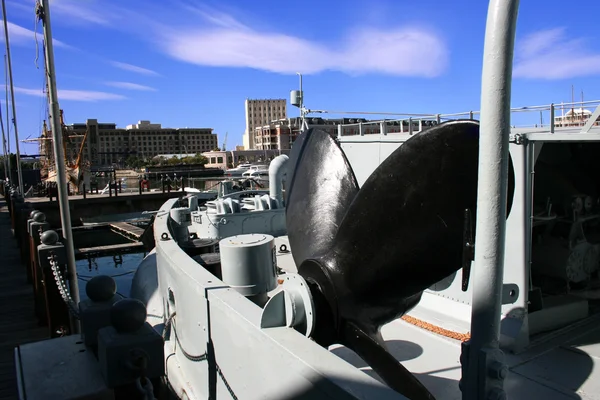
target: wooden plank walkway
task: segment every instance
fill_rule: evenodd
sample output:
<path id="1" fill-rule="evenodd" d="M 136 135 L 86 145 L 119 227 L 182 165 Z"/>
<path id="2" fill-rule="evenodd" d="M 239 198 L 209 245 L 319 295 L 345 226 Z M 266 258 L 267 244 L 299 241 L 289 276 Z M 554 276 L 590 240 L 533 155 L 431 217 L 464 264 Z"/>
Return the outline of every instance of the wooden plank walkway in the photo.
<path id="1" fill-rule="evenodd" d="M 75 256 L 77 260 L 85 259 L 89 257 L 98 257 L 111 256 L 119 254 L 124 254 L 139 253 L 144 251 L 144 244 L 141 242 L 133 242 L 131 243 L 117 244 L 87 248 L 80 248 L 75 250 Z"/>
<path id="2" fill-rule="evenodd" d="M 112 229 L 129 238 L 135 240 L 139 240 L 143 233 L 144 233 L 144 229 L 128 223 L 124 222 L 111 222 L 110 225 Z"/>
<path id="3" fill-rule="evenodd" d="M 11 232 L 10 218 L 5 200 L 0 197 L 0 400 L 18 399 L 14 361 L 14 349 L 17 345 L 44 339 L 49 337 L 47 327 L 39 327 L 34 313 L 34 302 L 32 285 L 27 282 L 25 267 L 21 263 L 18 246 Z"/>

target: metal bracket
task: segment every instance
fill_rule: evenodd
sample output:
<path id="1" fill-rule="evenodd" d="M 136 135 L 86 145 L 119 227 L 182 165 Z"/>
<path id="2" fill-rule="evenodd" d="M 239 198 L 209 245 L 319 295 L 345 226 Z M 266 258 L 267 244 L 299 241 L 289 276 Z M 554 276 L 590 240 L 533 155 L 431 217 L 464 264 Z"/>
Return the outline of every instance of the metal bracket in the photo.
<path id="1" fill-rule="evenodd" d="M 519 297 L 519 289 L 518 285 L 514 284 L 503 284 L 502 291 L 502 305 L 510 304 L 514 304 Z"/>
<path id="2" fill-rule="evenodd" d="M 315 316 L 314 305 L 308 285 L 302 276 L 294 273 L 286 273 L 282 285 L 281 290 L 271 297 L 262 311 L 260 328 L 285 327 L 292 327 L 307 337 L 311 335 L 315 322 Z"/>
<path id="3" fill-rule="evenodd" d="M 485 348 L 476 354 L 471 354 L 472 348 L 469 341 L 461 343 L 461 354 L 460 358 L 462 374 L 462 378 L 459 382 L 459 386 L 464 398 L 491 399 L 506 399 L 506 393 L 503 388 L 503 383 L 509 372 L 508 368 L 504 362 L 504 354 L 501 350 L 494 348 Z M 486 372 L 480 377 L 484 379 L 476 380 L 470 379 L 466 380 L 465 377 L 469 377 L 469 371 L 475 368 L 480 369 Z M 473 361 L 478 365 L 474 366 L 470 365 Z"/>
<path id="4" fill-rule="evenodd" d="M 588 133 L 592 127 L 596 122 L 600 116 L 600 105 L 598 105 L 590 117 L 585 125 L 582 129 L 580 133 Z"/>
<path id="5" fill-rule="evenodd" d="M 463 292 L 467 292 L 470 276 L 471 264 L 474 259 L 475 249 L 473 233 L 472 214 L 470 209 L 465 209 L 464 216 L 463 243 L 462 272 L 462 283 L 461 287 Z"/>
<path id="6" fill-rule="evenodd" d="M 526 137 L 525 137 L 521 134 L 512 134 L 510 135 L 509 136 L 509 143 L 513 143 L 519 145 L 523 145 L 527 143 L 528 141 Z"/>

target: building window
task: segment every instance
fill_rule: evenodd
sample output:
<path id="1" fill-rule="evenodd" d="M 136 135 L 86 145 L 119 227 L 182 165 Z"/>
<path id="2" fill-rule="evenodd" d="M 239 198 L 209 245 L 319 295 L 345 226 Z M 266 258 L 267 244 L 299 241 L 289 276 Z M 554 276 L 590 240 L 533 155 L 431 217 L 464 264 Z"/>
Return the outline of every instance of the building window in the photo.
<path id="1" fill-rule="evenodd" d="M 217 157 L 217 163 L 221 164 L 222 162 L 223 164 L 223 157 Z"/>

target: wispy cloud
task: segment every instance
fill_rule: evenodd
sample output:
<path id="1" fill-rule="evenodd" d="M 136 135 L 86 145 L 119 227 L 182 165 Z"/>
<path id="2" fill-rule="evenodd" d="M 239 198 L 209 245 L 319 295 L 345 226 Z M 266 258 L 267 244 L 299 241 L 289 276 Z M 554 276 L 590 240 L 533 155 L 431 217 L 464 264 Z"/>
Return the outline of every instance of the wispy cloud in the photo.
<path id="1" fill-rule="evenodd" d="M 11 11 L 14 9 L 19 11 L 22 12 L 26 12 L 33 13 L 35 4 L 33 1 L 29 4 L 25 4 L 21 1 L 13 0 L 7 0 L 6 3 L 8 7 L 7 8 Z"/>
<path id="2" fill-rule="evenodd" d="M 51 12 L 54 14 L 67 17 L 70 22 L 74 22 L 80 24 L 90 23 L 107 26 L 111 23 L 109 15 L 107 15 L 105 6 L 103 9 L 103 4 L 98 3 L 86 2 L 83 5 L 81 0 L 51 0 Z"/>
<path id="3" fill-rule="evenodd" d="M 241 23 L 227 14 L 211 12 L 195 9 L 196 13 L 204 19 L 208 27 L 201 29 L 195 28 L 173 27 L 157 30 L 158 42 L 163 51 L 174 58 L 198 65 L 221 67 L 244 67 L 280 73 L 316 73 L 328 70 L 340 71 L 353 74 L 372 73 L 382 73 L 401 76 L 435 77 L 443 73 L 448 63 L 448 51 L 443 40 L 433 32 L 421 28 L 411 27 L 381 30 L 364 28 L 356 30 L 345 40 L 334 45 L 328 45 L 294 36 L 273 32 L 259 31 Z"/>
<path id="4" fill-rule="evenodd" d="M 204 66 L 250 68 L 291 75 L 297 71 L 307 74 L 325 71 L 338 71 L 354 75 L 369 73 L 380 73 L 399 76 L 434 77 L 441 75 L 446 69 L 449 59 L 449 52 L 445 42 L 439 34 L 421 26 L 407 26 L 380 30 L 362 27 L 352 28 L 346 38 L 335 43 L 312 40 L 267 29 L 260 23 L 256 24 L 259 29 L 242 22 L 234 14 L 249 18 L 242 12 L 223 12 L 185 0 L 174 0 L 171 6 L 149 4 L 142 10 L 124 8 L 113 3 L 100 7 L 98 2 L 82 2 L 78 0 L 53 0 L 53 11 L 56 7 L 58 12 L 76 14 L 93 24 L 130 33 L 158 45 L 157 49 L 177 60 Z M 119 61 L 111 61 L 110 64 L 117 68 L 147 76 L 160 76 L 156 71 Z M 160 20 L 155 19 L 155 15 L 160 15 Z"/>
<path id="5" fill-rule="evenodd" d="M 110 64 L 120 69 L 140 74 L 150 76 L 159 76 L 161 75 L 152 70 L 126 63 L 114 61 L 111 61 Z"/>
<path id="6" fill-rule="evenodd" d="M 73 90 L 59 90 L 58 93 L 59 100 L 67 100 L 87 102 L 92 102 L 106 100 L 122 100 L 127 98 L 121 95 L 112 93 L 97 91 Z M 44 97 L 47 95 L 40 89 L 33 89 L 17 87 L 13 87 L 15 92 L 31 96 Z"/>
<path id="7" fill-rule="evenodd" d="M 513 73 L 515 77 L 539 79 L 563 79 L 583 76 L 600 75 L 600 52 L 591 50 L 583 38 L 568 39 L 564 28 L 556 28 L 536 32 L 527 36 L 517 44 Z"/>
<path id="8" fill-rule="evenodd" d="M 129 82 L 115 81 L 108 81 L 110 82 L 105 82 L 106 85 L 118 88 L 133 90 L 142 91 L 156 91 L 156 89 L 148 86 Z"/>
<path id="9" fill-rule="evenodd" d="M 36 38 L 36 34 L 34 31 L 8 21 L 7 23 L 9 35 L 9 43 L 17 45 L 31 45 L 35 43 Z M 55 39 L 53 39 L 54 46 L 64 48 L 73 48 L 65 43 Z M 43 36 L 39 30 L 37 33 L 37 39 L 39 43 L 41 49 L 41 44 L 43 40 Z M 4 35 L 0 33 L 0 42 L 4 43 Z M 0 19 L 0 25 L 5 22 L 1 19 Z"/>

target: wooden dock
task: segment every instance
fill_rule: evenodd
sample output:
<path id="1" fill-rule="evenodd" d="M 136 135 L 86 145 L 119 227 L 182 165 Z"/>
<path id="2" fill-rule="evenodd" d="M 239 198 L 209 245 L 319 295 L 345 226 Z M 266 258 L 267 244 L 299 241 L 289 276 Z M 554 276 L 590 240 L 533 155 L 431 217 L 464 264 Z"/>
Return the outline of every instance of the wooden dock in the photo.
<path id="1" fill-rule="evenodd" d="M 140 239 L 144 232 L 144 229 L 134 225 L 124 222 L 110 222 L 110 227 L 115 231 L 130 239 L 135 240 L 140 240 Z"/>
<path id="2" fill-rule="evenodd" d="M 10 218 L 5 201 L 0 198 L 0 335 L 0 400 L 18 399 L 14 358 L 14 348 L 20 344 L 41 340 L 49 337 L 48 328 L 39 326 L 34 313 L 34 307 L 33 286 L 27 282 L 25 267 L 21 264 L 19 252 L 16 241 L 12 236 Z"/>
<path id="3" fill-rule="evenodd" d="M 80 248 L 75 250 L 75 257 L 77 260 L 86 259 L 90 257 L 100 257 L 138 253 L 144 252 L 145 248 L 143 242 L 133 242 L 131 243 L 117 244 L 105 246 L 101 246 L 86 248 Z"/>

